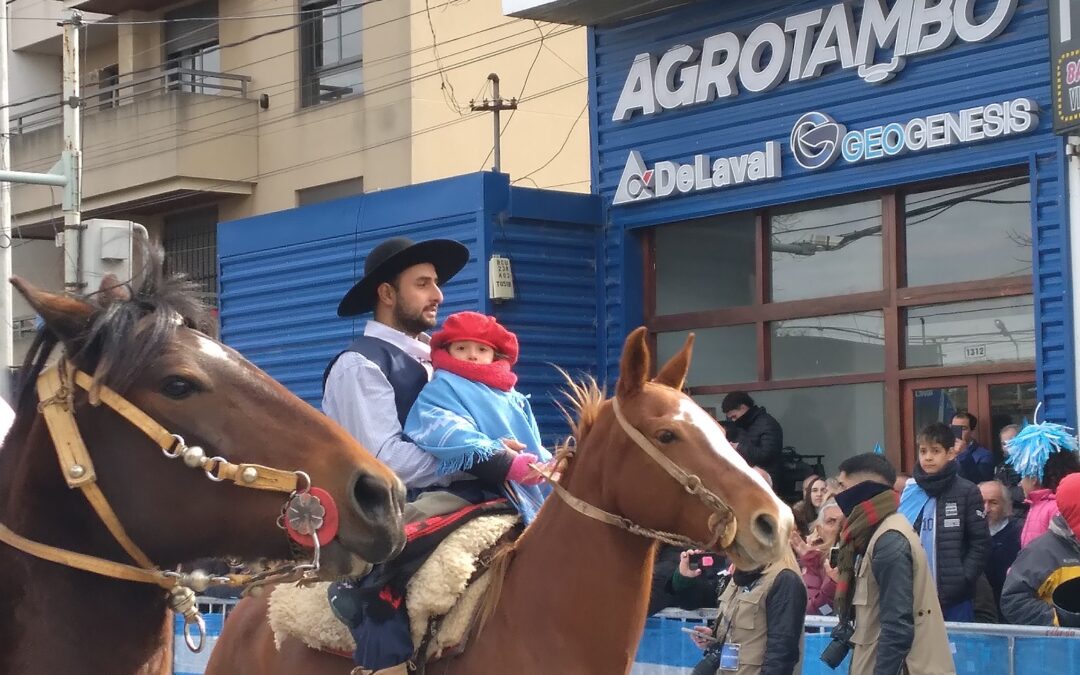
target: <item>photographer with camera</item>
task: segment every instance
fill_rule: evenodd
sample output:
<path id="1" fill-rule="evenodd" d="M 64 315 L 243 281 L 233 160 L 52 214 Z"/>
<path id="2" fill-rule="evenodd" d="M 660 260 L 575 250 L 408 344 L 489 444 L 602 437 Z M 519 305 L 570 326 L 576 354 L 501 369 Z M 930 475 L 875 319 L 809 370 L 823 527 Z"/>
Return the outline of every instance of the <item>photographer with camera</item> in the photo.
<path id="1" fill-rule="evenodd" d="M 740 675 L 792 675 L 799 670 L 801 659 L 806 591 L 792 558 L 752 571 L 739 570 L 732 567 L 719 577 L 719 611 L 712 627 L 696 626 L 690 633 L 695 644 L 705 651 L 704 657 L 692 671 L 692 675 L 714 675 L 718 673 Z"/>
<path id="2" fill-rule="evenodd" d="M 911 525 L 897 510 L 897 495 L 892 489 L 896 479 L 895 470 L 883 456 L 868 452 L 841 462 L 839 479 L 842 490 L 835 499 L 848 520 L 841 533 L 837 551 L 835 607 L 840 621 L 833 633 L 833 640 L 820 657 L 831 668 L 837 668 L 852 648 L 851 675 L 953 675 L 955 670 L 934 583 L 923 548 Z"/>

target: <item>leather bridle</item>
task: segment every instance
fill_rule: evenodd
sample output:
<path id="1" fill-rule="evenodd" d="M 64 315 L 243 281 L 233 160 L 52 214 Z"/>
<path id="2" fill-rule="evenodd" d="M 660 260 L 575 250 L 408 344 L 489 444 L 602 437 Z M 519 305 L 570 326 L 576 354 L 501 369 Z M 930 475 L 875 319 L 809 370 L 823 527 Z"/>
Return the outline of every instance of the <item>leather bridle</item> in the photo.
<path id="1" fill-rule="evenodd" d="M 618 398 L 611 400 L 615 417 L 623 431 L 656 463 L 682 486 L 685 491 L 701 500 L 712 513 L 709 517 L 708 526 L 714 537 L 707 543 L 698 542 L 686 536 L 641 526 L 624 517 L 599 508 L 573 495 L 550 476 L 546 476 L 555 493 L 569 506 L 580 514 L 639 536 L 688 549 L 712 550 L 717 544 L 721 548 L 728 548 L 734 539 L 737 527 L 737 520 L 733 511 L 721 498 L 704 486 L 699 477 L 689 473 L 670 459 L 637 429 L 630 424 L 620 410 Z"/>
<path id="2" fill-rule="evenodd" d="M 182 437 L 170 432 L 120 394 L 101 384 L 95 384 L 92 377 L 62 358 L 58 364 L 42 372 L 35 384 L 39 399 L 38 410 L 43 416 L 54 444 L 62 473 L 69 488 L 79 488 L 112 536 L 137 565 L 131 565 L 71 551 L 27 539 L 0 522 L 0 542 L 40 559 L 114 579 L 157 585 L 166 591 L 170 609 L 185 618 L 185 641 L 192 651 L 201 651 L 205 635 L 205 626 L 194 595 L 212 586 L 248 586 L 254 583 L 313 577 L 319 568 L 321 514 L 316 513 L 307 534 L 312 535 L 314 552 L 310 563 L 292 564 L 255 576 L 234 574 L 213 576 L 199 570 L 188 573 L 160 570 L 130 537 L 98 485 L 94 466 L 75 419 L 74 395 L 77 387 L 87 390 L 92 404 L 104 403 L 151 439 L 168 459 L 181 459 L 186 467 L 204 471 L 207 478 L 215 482 L 230 481 L 237 486 L 289 494 L 277 523 L 284 529 L 293 522 L 287 511 L 299 497 L 321 509 L 318 499 L 313 496 L 310 478 L 303 471 L 285 471 L 251 463 L 234 464 L 219 456 L 208 458 L 201 447 L 187 445 Z M 198 643 L 191 635 L 193 629 L 198 631 Z"/>

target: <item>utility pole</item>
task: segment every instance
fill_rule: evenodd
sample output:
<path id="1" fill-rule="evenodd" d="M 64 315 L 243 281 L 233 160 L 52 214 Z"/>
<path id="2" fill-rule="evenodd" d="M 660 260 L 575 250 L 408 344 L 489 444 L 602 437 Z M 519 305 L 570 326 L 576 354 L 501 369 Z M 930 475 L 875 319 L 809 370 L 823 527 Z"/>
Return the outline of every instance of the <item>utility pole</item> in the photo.
<path id="1" fill-rule="evenodd" d="M 11 184 L 3 180 L 0 184 L 0 359 L 2 359 L 3 371 L 0 375 L 0 395 L 7 401 L 12 402 L 11 369 L 14 364 L 13 341 L 12 289 L 8 280 L 12 275 L 12 211 L 10 194 Z M 0 0 L 0 171 L 11 170 L 9 100 L 9 64 L 8 15 L 7 0 Z"/>
<path id="2" fill-rule="evenodd" d="M 494 172 L 500 172 L 501 162 L 501 135 L 500 112 L 504 110 L 516 110 L 518 103 L 516 98 L 505 100 L 500 97 L 499 85 L 500 81 L 497 73 L 490 73 L 487 79 L 492 82 L 493 94 L 493 100 L 484 99 L 482 103 L 478 104 L 474 101 L 470 101 L 470 110 L 475 111 L 493 111 L 494 129 L 494 155 L 493 168 Z"/>
<path id="3" fill-rule="evenodd" d="M 11 183 L 46 185 L 64 188 L 63 203 L 65 226 L 63 237 L 65 264 L 65 288 L 70 292 L 79 292 L 84 286 L 82 279 L 81 241 L 81 141 L 78 57 L 79 53 L 79 29 L 82 24 L 79 10 L 66 10 L 63 22 L 63 100 L 64 148 L 59 162 L 47 173 L 20 172 L 11 170 L 10 150 L 8 32 L 7 0 L 0 0 L 0 306 L 0 357 L 5 368 L 0 386 L 6 398 L 10 392 L 10 373 L 13 363 L 12 293 L 8 279 L 11 275 L 12 217 L 10 194 Z"/>
<path id="4" fill-rule="evenodd" d="M 78 64 L 79 54 L 79 29 L 81 25 L 81 13 L 76 10 L 68 10 L 63 22 L 63 111 L 64 145 L 61 158 L 68 180 L 65 186 L 63 205 L 64 220 L 63 241 L 65 268 L 65 289 L 72 293 L 79 293 L 84 289 L 81 239 L 84 228 L 81 221 L 81 177 L 82 173 L 80 75 Z"/>

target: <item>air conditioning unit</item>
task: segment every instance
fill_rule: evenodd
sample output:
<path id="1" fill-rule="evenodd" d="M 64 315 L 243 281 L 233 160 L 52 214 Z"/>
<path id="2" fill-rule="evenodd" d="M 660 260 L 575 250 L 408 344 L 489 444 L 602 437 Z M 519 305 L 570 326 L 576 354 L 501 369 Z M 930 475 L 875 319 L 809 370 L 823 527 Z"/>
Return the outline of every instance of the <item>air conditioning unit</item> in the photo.
<path id="1" fill-rule="evenodd" d="M 108 274 L 112 274 L 122 281 L 130 280 L 141 261 L 135 260 L 137 253 L 134 241 L 137 236 L 147 242 L 147 232 L 144 226 L 127 220 L 91 219 L 82 222 L 86 229 L 82 233 L 82 253 L 83 279 L 89 292 L 97 291 L 103 277 Z"/>

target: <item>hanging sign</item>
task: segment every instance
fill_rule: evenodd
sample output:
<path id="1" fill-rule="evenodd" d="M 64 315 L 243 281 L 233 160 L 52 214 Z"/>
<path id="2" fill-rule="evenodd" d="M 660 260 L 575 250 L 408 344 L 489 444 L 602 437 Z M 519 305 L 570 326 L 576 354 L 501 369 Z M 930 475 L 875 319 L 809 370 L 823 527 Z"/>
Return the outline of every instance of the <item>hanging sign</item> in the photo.
<path id="1" fill-rule="evenodd" d="M 1053 106 L 1053 125 L 1055 133 L 1064 134 L 1077 132 L 1080 128 L 1080 3 L 1076 0 L 1050 0 L 1050 54 Z"/>

